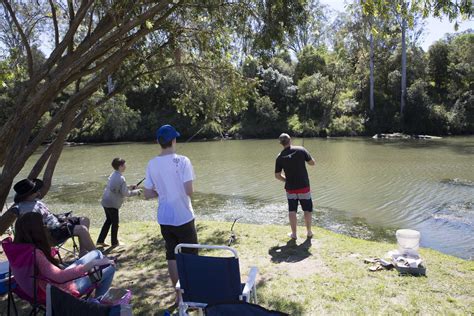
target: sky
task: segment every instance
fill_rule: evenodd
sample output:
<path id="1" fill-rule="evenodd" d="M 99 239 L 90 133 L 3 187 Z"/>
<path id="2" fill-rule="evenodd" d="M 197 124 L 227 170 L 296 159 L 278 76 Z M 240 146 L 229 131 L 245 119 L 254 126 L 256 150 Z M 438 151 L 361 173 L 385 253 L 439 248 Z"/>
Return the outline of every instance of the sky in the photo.
<path id="1" fill-rule="evenodd" d="M 451 24 L 448 19 L 444 17 L 441 21 L 439 18 L 430 17 L 426 19 L 425 34 L 422 40 L 422 47 L 426 52 L 430 45 L 436 41 L 444 37 L 445 33 L 454 33 L 454 20 Z M 328 5 L 330 9 L 337 11 L 344 12 L 345 10 L 345 0 L 320 0 L 321 3 Z M 459 25 L 460 24 L 457 32 L 461 32 L 466 30 L 470 28 L 474 30 L 474 20 L 470 20 L 458 21 Z"/>

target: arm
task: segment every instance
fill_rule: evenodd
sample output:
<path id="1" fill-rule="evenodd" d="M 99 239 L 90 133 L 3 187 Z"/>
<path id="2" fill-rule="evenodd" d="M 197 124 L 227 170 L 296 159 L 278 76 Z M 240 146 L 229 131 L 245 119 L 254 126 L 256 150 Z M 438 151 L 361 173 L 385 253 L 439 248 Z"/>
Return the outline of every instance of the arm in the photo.
<path id="1" fill-rule="evenodd" d="M 186 195 L 190 197 L 192 196 L 194 191 L 193 184 L 193 180 L 195 180 L 195 176 L 193 167 L 190 161 L 186 156 L 183 161 L 182 168 L 182 179 Z"/>
<path id="2" fill-rule="evenodd" d="M 122 196 L 128 197 L 133 196 L 139 195 L 140 194 L 140 190 L 136 189 L 137 190 L 130 190 L 125 181 L 125 179 L 124 178 L 121 184 L 121 189 L 120 189 Z"/>
<path id="3" fill-rule="evenodd" d="M 193 182 L 192 180 L 190 181 L 184 182 L 184 186 L 186 194 L 190 197 L 191 197 L 194 191 L 193 188 Z"/>
<path id="4" fill-rule="evenodd" d="M 283 166 L 281 164 L 280 160 L 280 156 L 278 156 L 275 162 L 275 177 L 278 181 L 279 180 L 283 182 L 286 182 L 286 177 L 282 174 L 283 170 Z"/>
<path id="5" fill-rule="evenodd" d="M 314 166 L 315 164 L 315 160 L 309 153 L 305 148 L 303 148 L 305 156 L 305 161 L 306 161 L 308 165 Z"/>
<path id="6" fill-rule="evenodd" d="M 88 271 L 84 265 L 78 265 L 68 269 L 63 270 L 53 264 L 49 261 L 41 250 L 36 249 L 36 259 L 38 264 L 38 268 L 40 271 L 42 276 L 56 283 L 61 284 L 82 276 Z"/>
<path id="7" fill-rule="evenodd" d="M 0 235 L 1 235 L 13 224 L 17 217 L 17 216 L 13 210 L 9 209 L 0 217 Z"/>
<path id="8" fill-rule="evenodd" d="M 158 193 L 154 190 L 153 189 L 149 189 L 145 188 L 144 191 L 144 195 L 146 200 L 158 197 Z"/>
<path id="9" fill-rule="evenodd" d="M 287 181 L 286 180 L 286 177 L 282 175 L 282 174 L 280 171 L 279 173 L 275 173 L 275 178 L 283 182 Z"/>
<path id="10" fill-rule="evenodd" d="M 41 250 L 36 249 L 36 259 L 42 276 L 43 276 L 49 280 L 59 284 L 62 284 L 74 280 L 83 276 L 87 274 L 92 268 L 110 265 L 116 264 L 111 260 L 106 257 L 101 258 L 92 260 L 84 264 L 74 266 L 74 264 L 70 267 L 64 270 L 59 268 L 50 262 L 46 257 Z"/>

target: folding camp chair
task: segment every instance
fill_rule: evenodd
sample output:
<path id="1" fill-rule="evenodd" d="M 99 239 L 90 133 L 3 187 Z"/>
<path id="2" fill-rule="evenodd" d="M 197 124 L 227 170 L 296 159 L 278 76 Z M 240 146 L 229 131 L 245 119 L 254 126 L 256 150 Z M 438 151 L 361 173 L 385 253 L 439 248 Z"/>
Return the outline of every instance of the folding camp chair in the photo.
<path id="1" fill-rule="evenodd" d="M 257 302 L 255 278 L 259 270 L 255 267 L 251 267 L 246 284 L 242 284 L 240 274 L 239 261 L 237 251 L 231 247 L 194 244 L 178 244 L 175 249 L 179 280 L 175 288 L 180 292 L 179 311 L 179 315 L 186 315 L 187 307 L 198 308 L 200 313 L 209 304 L 222 302 L 249 301 Z M 181 248 L 212 249 L 217 249 L 232 252 L 232 257 L 217 257 L 205 256 L 181 253 Z"/>
<path id="2" fill-rule="evenodd" d="M 2 241 L 2 246 L 9 263 L 9 273 L 8 278 L 9 290 L 8 315 L 10 315 L 10 302 L 12 302 L 16 315 L 16 306 L 11 293 L 15 293 L 20 298 L 27 301 L 31 304 L 32 308 L 30 315 L 36 315 L 40 311 L 45 311 L 46 297 L 46 293 L 38 286 L 37 281 L 41 280 L 46 282 L 59 284 L 69 282 L 74 279 L 63 282 L 57 282 L 48 279 L 40 275 L 36 262 L 36 248 L 31 244 L 13 243 L 11 238 L 9 237 Z M 95 270 L 88 274 L 94 274 L 97 280 L 101 280 L 102 269 Z M 89 296 L 95 288 L 94 285 L 85 293 Z"/>
<path id="3" fill-rule="evenodd" d="M 75 297 L 50 284 L 48 284 L 46 288 L 46 316 L 75 316 L 79 315 L 108 316 L 114 315 L 117 316 L 132 316 L 132 309 L 130 304 L 121 304 L 113 306 L 101 304 L 98 302 L 84 300 Z"/>
<path id="4" fill-rule="evenodd" d="M 58 255 L 57 256 L 61 264 L 65 264 L 61 255 L 61 250 L 66 252 L 67 253 L 72 256 L 73 261 L 77 259 L 79 259 L 79 248 L 74 237 L 73 232 L 69 231 L 70 237 L 67 238 L 63 240 L 59 240 L 55 246 L 56 251 L 55 251 L 54 255 Z M 72 213 L 72 211 L 69 212 L 60 214 L 55 214 L 55 215 L 58 219 L 62 221 L 66 221 L 68 217 L 70 217 Z M 69 249 L 64 246 L 69 239 L 71 239 L 72 243 L 72 250 Z"/>

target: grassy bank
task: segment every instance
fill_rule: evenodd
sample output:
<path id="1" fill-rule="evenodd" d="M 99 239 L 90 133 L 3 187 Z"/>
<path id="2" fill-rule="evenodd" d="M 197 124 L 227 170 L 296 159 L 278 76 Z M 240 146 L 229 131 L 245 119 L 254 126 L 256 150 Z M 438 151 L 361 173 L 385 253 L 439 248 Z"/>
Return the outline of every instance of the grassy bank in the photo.
<path id="1" fill-rule="evenodd" d="M 302 239 L 304 231 L 300 228 L 300 239 L 295 243 L 288 242 L 286 226 L 264 226 L 237 223 L 235 229 L 238 239 L 234 246 L 239 252 L 243 279 L 251 266 L 257 266 L 260 270 L 257 289 L 260 304 L 268 308 L 283 311 L 293 315 L 346 314 L 474 314 L 474 263 L 422 248 L 421 254 L 427 264 L 427 277 L 399 276 L 396 271 L 368 272 L 368 266 L 362 262 L 365 257 L 381 256 L 397 247 L 393 244 L 359 240 L 318 228 L 314 229 L 315 235 L 312 240 Z M 105 251 L 120 258 L 113 286 L 131 288 L 133 295 L 134 315 L 161 315 L 165 309 L 173 303 L 173 291 L 168 280 L 164 250 L 164 243 L 159 232 L 159 226 L 154 222 L 121 223 L 119 235 L 125 246 Z M 230 223 L 197 221 L 199 243 L 214 244 L 225 244 L 229 235 Z M 4 299 L 0 306 L 0 313 L 5 306 Z M 92 232 L 95 238 L 98 232 L 95 228 Z"/>

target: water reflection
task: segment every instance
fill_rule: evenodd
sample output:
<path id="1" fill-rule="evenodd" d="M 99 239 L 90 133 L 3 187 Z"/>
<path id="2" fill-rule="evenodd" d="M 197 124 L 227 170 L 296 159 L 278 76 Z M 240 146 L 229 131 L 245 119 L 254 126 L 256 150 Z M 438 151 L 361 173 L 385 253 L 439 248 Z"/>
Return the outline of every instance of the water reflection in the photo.
<path id="1" fill-rule="evenodd" d="M 315 208 L 314 217 L 315 224 L 348 235 L 365 239 L 393 241 L 395 229 L 408 228 L 419 230 L 422 234 L 421 245 L 468 259 L 474 255 L 474 233 L 472 207 L 474 192 L 474 137 L 457 137 L 434 140 L 377 140 L 362 138 L 307 139 L 303 143 L 316 159 L 316 166 L 308 169 Z M 238 217 L 242 217 L 241 221 L 260 224 L 287 224 L 287 205 L 282 183 L 274 179 L 274 160 L 281 147 L 276 140 L 245 140 L 237 141 L 178 143 L 178 151 L 191 159 L 197 176 L 195 187 L 198 193 L 192 198 L 196 213 L 202 219 L 231 221 Z M 104 213 L 100 203 L 101 195 L 111 171 L 110 162 L 113 157 L 121 156 L 128 161 L 125 175 L 130 185 L 142 179 L 148 160 L 159 153 L 158 145 L 150 143 L 123 143 L 105 145 L 89 145 L 65 148 L 57 167 L 51 191 L 46 198 L 54 212 L 70 210 L 85 214 L 97 220 L 98 225 L 103 222 Z M 123 206 L 120 213 L 121 221 L 156 220 L 156 202 L 131 197 Z M 18 178 L 26 176 L 38 156 L 32 158 Z M 302 141 L 295 138 L 295 145 L 301 145 Z"/>

